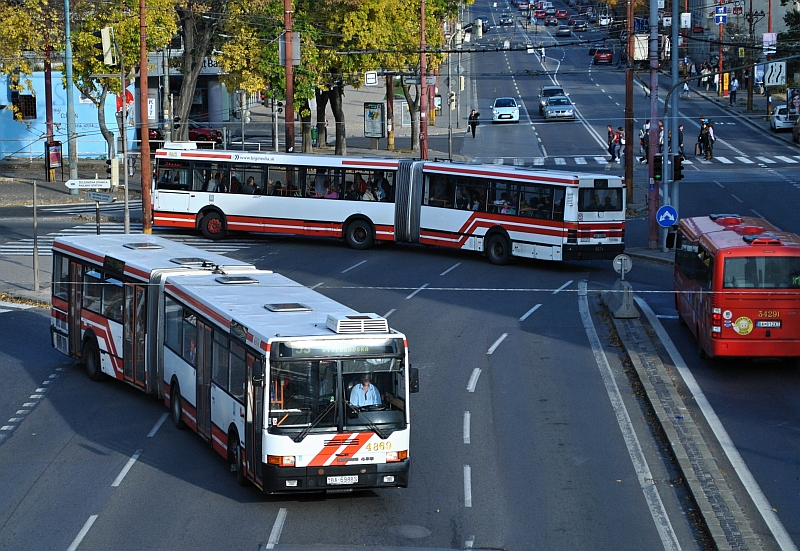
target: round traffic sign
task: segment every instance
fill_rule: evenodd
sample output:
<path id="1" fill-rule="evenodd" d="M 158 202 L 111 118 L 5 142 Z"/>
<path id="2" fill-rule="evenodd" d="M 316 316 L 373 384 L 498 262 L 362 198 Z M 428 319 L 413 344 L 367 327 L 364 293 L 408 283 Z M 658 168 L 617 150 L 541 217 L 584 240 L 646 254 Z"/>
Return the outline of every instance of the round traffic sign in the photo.
<path id="1" fill-rule="evenodd" d="M 622 274 L 626 273 L 630 271 L 632 267 L 632 261 L 631 257 L 625 254 L 618 254 L 613 260 L 613 264 L 614 270 L 618 273 Z"/>

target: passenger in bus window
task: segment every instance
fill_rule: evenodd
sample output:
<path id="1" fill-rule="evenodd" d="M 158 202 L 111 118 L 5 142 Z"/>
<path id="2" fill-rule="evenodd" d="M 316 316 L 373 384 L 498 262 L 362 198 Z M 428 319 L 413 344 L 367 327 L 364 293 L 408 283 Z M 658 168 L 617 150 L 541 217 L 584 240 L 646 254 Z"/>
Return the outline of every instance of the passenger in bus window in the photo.
<path id="1" fill-rule="evenodd" d="M 295 186 L 293 182 L 290 182 L 287 188 L 286 195 L 292 197 L 300 197 L 301 193 L 299 189 Z"/>
<path id="2" fill-rule="evenodd" d="M 456 199 L 456 209 L 467 210 L 470 208 L 470 201 L 469 196 L 466 189 L 463 187 L 459 189 L 459 193 Z"/>
<path id="3" fill-rule="evenodd" d="M 316 169 L 315 183 L 314 190 L 316 194 L 316 197 L 324 197 L 326 190 L 326 182 L 330 183 L 329 182 L 327 176 L 327 169 Z"/>
<path id="4" fill-rule="evenodd" d="M 327 199 L 337 199 L 339 196 L 336 186 L 331 186 L 329 183 L 326 189 L 326 193 L 324 194 L 324 198 Z"/>
<path id="5" fill-rule="evenodd" d="M 230 182 L 227 191 L 231 193 L 236 193 L 241 183 L 238 178 L 236 171 L 231 171 L 230 176 Z"/>
<path id="6" fill-rule="evenodd" d="M 355 176 L 354 185 L 357 192 L 362 196 L 366 191 L 367 186 L 367 182 L 365 181 L 360 173 L 356 173 Z"/>
<path id="7" fill-rule="evenodd" d="M 372 186 L 368 184 L 365 193 L 362 195 L 361 200 L 370 201 L 376 201 L 376 198 L 373 192 Z"/>
<path id="8" fill-rule="evenodd" d="M 347 182 L 347 190 L 345 196 L 345 200 L 359 200 L 360 196 L 358 191 L 355 187 L 354 182 Z"/>
<path id="9" fill-rule="evenodd" d="M 251 195 L 255 193 L 256 189 L 254 177 L 250 176 L 244 184 L 240 188 L 238 193 Z"/>

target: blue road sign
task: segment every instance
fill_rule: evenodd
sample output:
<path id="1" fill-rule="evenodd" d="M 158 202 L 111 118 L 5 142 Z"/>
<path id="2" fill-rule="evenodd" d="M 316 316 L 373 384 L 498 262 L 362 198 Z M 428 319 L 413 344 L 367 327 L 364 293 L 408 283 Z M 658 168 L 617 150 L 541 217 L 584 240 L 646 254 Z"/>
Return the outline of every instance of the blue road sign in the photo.
<path id="1" fill-rule="evenodd" d="M 657 221 L 660 226 L 665 227 L 669 227 L 677 223 L 678 219 L 678 215 L 676 209 L 672 206 L 666 205 L 659 208 L 656 215 Z"/>
<path id="2" fill-rule="evenodd" d="M 715 6 L 715 24 L 727 24 L 727 6 Z"/>

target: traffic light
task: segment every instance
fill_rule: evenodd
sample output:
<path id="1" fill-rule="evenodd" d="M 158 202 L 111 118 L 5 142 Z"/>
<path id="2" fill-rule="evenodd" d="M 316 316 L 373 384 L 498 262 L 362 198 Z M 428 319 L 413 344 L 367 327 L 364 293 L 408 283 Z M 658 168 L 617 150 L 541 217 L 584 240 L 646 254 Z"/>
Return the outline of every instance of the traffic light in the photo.
<path id="1" fill-rule="evenodd" d="M 673 154 L 673 165 L 672 181 L 678 181 L 684 179 L 683 172 L 683 166 L 682 164 L 683 160 L 683 156 L 679 154 Z"/>
<path id="2" fill-rule="evenodd" d="M 106 160 L 106 172 L 111 182 L 111 188 L 115 190 L 119 185 L 119 160 L 115 157 Z"/>
<path id="3" fill-rule="evenodd" d="M 245 110 L 242 115 L 243 115 L 243 120 L 244 124 L 249 124 L 251 121 L 251 111 L 249 110 Z"/>
<path id="4" fill-rule="evenodd" d="M 113 66 L 117 64 L 115 58 L 111 38 L 111 27 L 105 27 L 99 31 L 95 31 L 92 35 L 102 40 L 98 43 L 94 43 L 94 47 L 102 52 L 94 57 L 104 65 Z"/>
<path id="5" fill-rule="evenodd" d="M 456 102 L 456 96 L 455 92 L 451 91 L 448 94 L 448 99 L 450 107 L 450 110 L 455 110 Z"/>
<path id="6" fill-rule="evenodd" d="M 661 181 L 663 177 L 663 157 L 660 153 L 653 156 L 653 177 L 655 181 Z"/>
<path id="7" fill-rule="evenodd" d="M 283 113 L 284 103 L 282 100 L 278 100 L 276 103 L 276 112 L 279 114 Z"/>
<path id="8" fill-rule="evenodd" d="M 173 129 L 178 130 L 176 129 L 180 128 L 182 124 L 181 119 L 180 117 L 174 117 L 172 123 L 173 121 Z"/>

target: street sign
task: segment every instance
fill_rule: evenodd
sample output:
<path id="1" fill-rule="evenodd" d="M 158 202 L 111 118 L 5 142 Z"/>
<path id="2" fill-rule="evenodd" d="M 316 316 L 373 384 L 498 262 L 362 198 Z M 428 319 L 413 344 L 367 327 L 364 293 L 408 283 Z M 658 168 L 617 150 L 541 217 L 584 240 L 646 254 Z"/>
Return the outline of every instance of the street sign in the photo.
<path id="1" fill-rule="evenodd" d="M 403 84 L 408 85 L 420 85 L 421 81 L 419 76 L 403 76 L 402 79 Z M 436 84 L 436 76 L 430 76 L 430 75 L 426 77 L 426 84 L 431 86 Z"/>
<path id="2" fill-rule="evenodd" d="M 102 180 L 98 179 L 90 180 L 92 179 L 72 179 L 65 182 L 65 186 L 71 189 L 109 189 L 111 186 L 111 181 L 107 179 Z"/>
<path id="3" fill-rule="evenodd" d="M 631 270 L 632 266 L 632 261 L 631 257 L 625 254 L 618 254 L 613 260 L 613 267 L 616 272 L 622 274 L 627 273 Z"/>
<path id="4" fill-rule="evenodd" d="M 366 71 L 365 74 L 365 86 L 374 86 L 378 85 L 378 76 L 377 71 Z"/>
<path id="5" fill-rule="evenodd" d="M 715 24 L 727 24 L 727 7 L 723 5 L 724 6 L 716 6 L 715 9 L 714 16 L 715 20 Z"/>
<path id="6" fill-rule="evenodd" d="M 781 86 L 786 84 L 786 64 L 785 60 L 780 62 L 775 62 L 767 63 L 765 67 L 764 80 L 765 86 Z"/>
<path id="7" fill-rule="evenodd" d="M 115 201 L 115 197 L 112 194 L 96 192 L 89 191 L 87 194 L 89 200 L 91 200 L 103 203 L 111 203 Z"/>
<path id="8" fill-rule="evenodd" d="M 666 205 L 659 208 L 657 212 L 656 217 L 658 224 L 663 227 L 669 227 L 677 223 L 678 217 L 677 211 L 674 207 L 669 205 Z"/>

